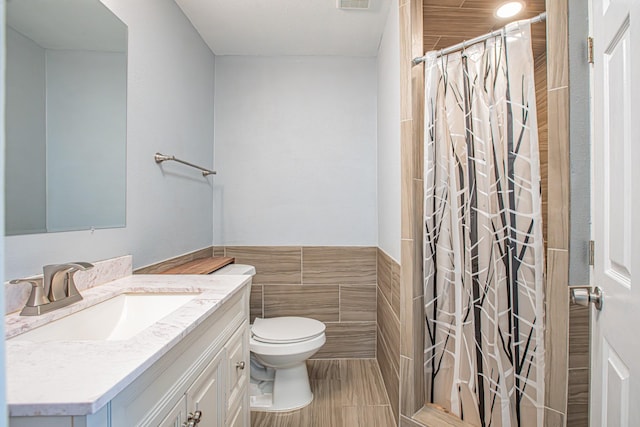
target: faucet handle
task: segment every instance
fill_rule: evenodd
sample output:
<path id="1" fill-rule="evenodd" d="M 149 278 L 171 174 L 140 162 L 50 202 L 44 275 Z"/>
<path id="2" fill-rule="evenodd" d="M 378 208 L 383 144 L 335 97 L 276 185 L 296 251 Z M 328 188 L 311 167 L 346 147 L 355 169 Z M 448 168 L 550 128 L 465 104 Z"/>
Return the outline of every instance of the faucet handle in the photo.
<path id="1" fill-rule="evenodd" d="M 76 295 L 80 295 L 78 290 L 75 284 L 74 278 L 74 274 L 78 271 L 85 271 L 90 269 L 94 267 L 94 265 L 90 263 L 86 262 L 73 262 L 66 265 L 73 267 L 67 271 L 67 298 Z"/>
<path id="2" fill-rule="evenodd" d="M 37 307 L 51 303 L 47 297 L 46 297 L 43 286 L 43 278 L 34 278 L 32 279 L 21 279 L 11 280 L 10 283 L 12 284 L 29 283 L 32 287 L 30 295 L 24 307 Z"/>

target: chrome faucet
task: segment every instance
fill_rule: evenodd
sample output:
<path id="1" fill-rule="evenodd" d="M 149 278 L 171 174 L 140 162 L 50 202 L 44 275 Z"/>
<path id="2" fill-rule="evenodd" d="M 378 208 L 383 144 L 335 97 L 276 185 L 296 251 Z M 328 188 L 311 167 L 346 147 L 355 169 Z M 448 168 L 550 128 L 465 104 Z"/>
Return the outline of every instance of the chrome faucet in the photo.
<path id="1" fill-rule="evenodd" d="M 66 306 L 83 299 L 74 283 L 74 274 L 78 271 L 83 271 L 93 268 L 93 264 L 82 262 L 76 262 L 70 263 L 51 265 L 47 265 L 43 267 L 43 279 L 24 279 L 12 280 L 10 283 L 14 284 L 19 283 L 29 283 L 32 285 L 31 294 L 20 315 L 28 316 L 39 315 Z"/>

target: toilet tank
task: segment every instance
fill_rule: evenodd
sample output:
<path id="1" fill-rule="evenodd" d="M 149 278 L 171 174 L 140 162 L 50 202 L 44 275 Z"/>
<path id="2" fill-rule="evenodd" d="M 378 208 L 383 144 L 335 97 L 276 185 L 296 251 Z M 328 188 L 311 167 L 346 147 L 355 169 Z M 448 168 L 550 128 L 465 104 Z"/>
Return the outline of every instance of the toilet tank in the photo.
<path id="1" fill-rule="evenodd" d="M 211 274 L 230 275 L 249 275 L 253 276 L 256 274 L 256 270 L 254 266 L 250 265 L 240 264 L 230 264 L 218 270 Z"/>

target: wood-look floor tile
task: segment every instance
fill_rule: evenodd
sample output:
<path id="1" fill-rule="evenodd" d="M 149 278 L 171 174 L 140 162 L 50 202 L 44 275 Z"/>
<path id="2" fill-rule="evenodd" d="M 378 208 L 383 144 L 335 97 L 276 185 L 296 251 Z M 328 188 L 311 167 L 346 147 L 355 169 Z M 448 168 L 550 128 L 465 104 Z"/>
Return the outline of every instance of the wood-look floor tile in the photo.
<path id="1" fill-rule="evenodd" d="M 345 427 L 392 427 L 396 425 L 393 419 L 393 415 L 389 405 L 383 406 L 348 406 L 342 408 L 343 419 Z"/>
<path id="2" fill-rule="evenodd" d="M 310 379 L 340 380 L 342 379 L 341 372 L 341 360 L 337 359 L 322 359 L 318 360 L 308 360 L 307 363 L 308 374 Z"/>
<path id="3" fill-rule="evenodd" d="M 396 426 L 386 395 L 382 392 L 383 399 L 374 398 L 368 389 L 381 390 L 382 380 L 375 358 L 366 360 L 317 360 L 308 362 L 311 389 L 314 394 L 314 401 L 305 408 L 284 413 L 251 412 L 251 427 L 395 427 Z M 354 399 L 352 393 L 355 389 L 363 393 L 369 393 L 369 397 L 362 399 Z M 380 405 L 352 404 L 355 402 L 380 402 Z"/>
<path id="4" fill-rule="evenodd" d="M 343 382 L 342 398 L 345 405 L 354 406 L 383 405 L 388 404 L 388 400 L 378 365 L 375 359 L 359 359 L 355 360 L 341 360 L 340 369 Z"/>

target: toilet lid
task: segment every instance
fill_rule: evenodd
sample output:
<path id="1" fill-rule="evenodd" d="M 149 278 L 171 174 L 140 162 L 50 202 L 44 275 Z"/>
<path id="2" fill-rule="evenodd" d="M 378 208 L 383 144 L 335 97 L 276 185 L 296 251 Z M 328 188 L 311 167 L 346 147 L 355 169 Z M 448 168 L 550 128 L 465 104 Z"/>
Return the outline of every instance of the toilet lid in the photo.
<path id="1" fill-rule="evenodd" d="M 303 341 L 314 338 L 324 333 L 325 329 L 324 323 L 313 319 L 298 317 L 277 317 L 265 319 L 256 318 L 251 329 L 252 335 L 255 340 L 267 343 L 290 343 Z"/>

